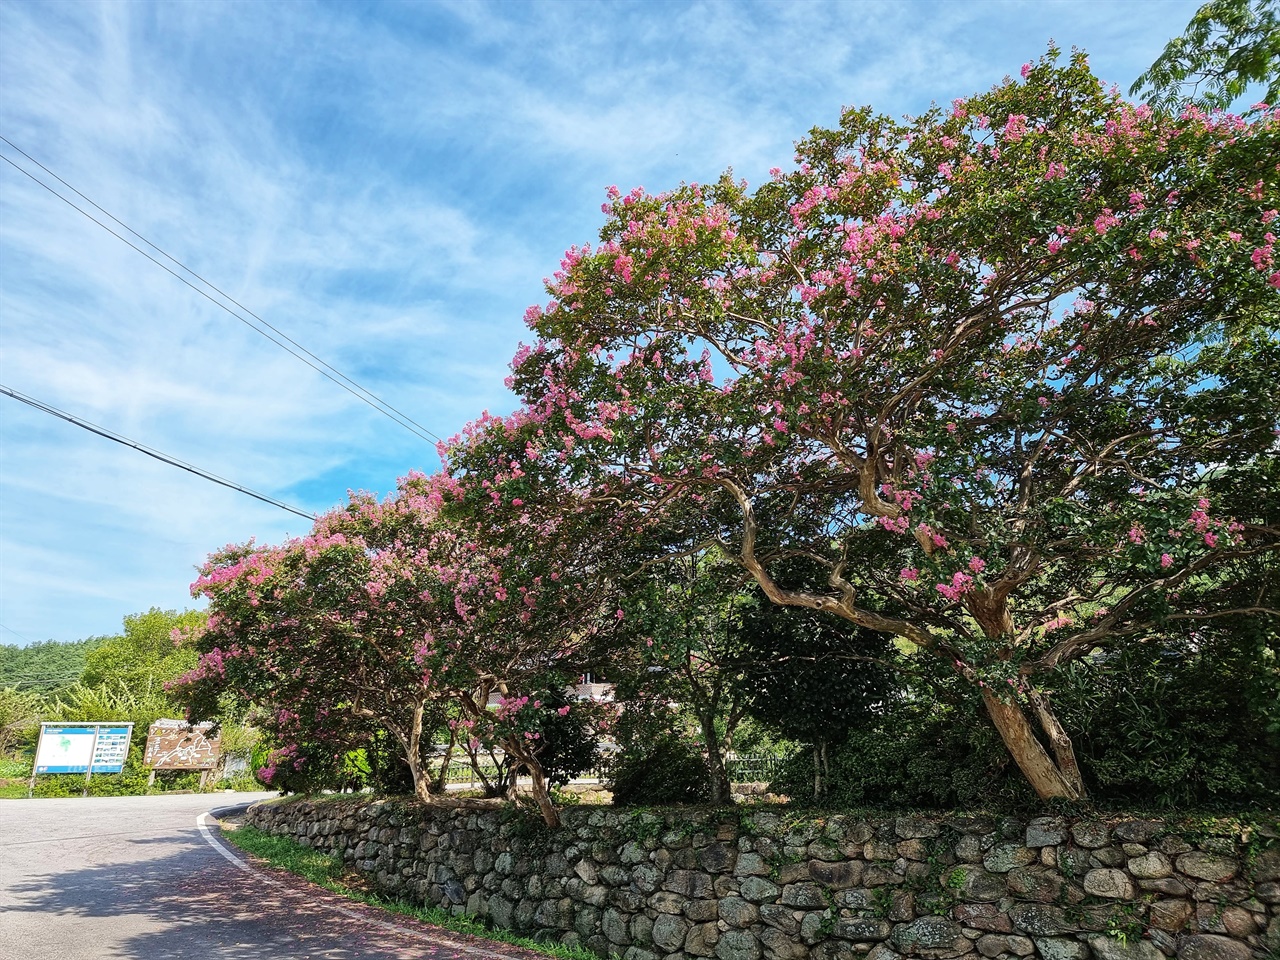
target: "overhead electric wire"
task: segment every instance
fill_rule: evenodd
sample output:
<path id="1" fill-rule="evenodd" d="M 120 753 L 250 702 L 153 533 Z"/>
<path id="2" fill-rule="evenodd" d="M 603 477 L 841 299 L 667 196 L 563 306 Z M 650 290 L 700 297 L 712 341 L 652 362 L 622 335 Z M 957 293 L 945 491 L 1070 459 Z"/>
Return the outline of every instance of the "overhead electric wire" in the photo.
<path id="1" fill-rule="evenodd" d="M 157 259 L 11 159 L 0 153 L 0 158 L 94 223 L 229 314 L 362 401 L 422 439 L 430 441 L 443 441 L 440 437 L 338 370 L 230 296 L 215 285 L 130 227 L 1 134 L 1 140 L 115 223 L 253 319 L 249 320 Z"/>
<path id="2" fill-rule="evenodd" d="M 30 644 L 34 642 L 17 631 L 0 622 L 0 628 L 10 633 L 11 633 Z"/>
<path id="3" fill-rule="evenodd" d="M 12 398 L 100 436 L 126 446 L 169 465 L 178 467 L 198 476 L 309 520 L 315 521 L 316 517 L 284 502 L 252 490 L 234 482 L 218 476 L 139 443 L 105 428 L 94 424 L 0 384 L 0 392 Z"/>

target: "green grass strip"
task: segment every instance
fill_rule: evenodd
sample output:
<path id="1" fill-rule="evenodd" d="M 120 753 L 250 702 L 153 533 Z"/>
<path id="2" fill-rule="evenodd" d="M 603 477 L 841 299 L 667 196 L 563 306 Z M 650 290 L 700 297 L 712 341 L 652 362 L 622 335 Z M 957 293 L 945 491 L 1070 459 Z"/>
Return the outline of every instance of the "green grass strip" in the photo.
<path id="1" fill-rule="evenodd" d="M 349 873 L 339 858 L 303 846 L 291 837 L 274 835 L 246 825 L 222 832 L 223 839 L 238 848 L 346 898 L 455 932 L 484 938 L 520 947 L 563 960 L 601 960 L 597 955 L 583 948 L 542 942 L 487 925 L 482 919 L 469 916 L 456 916 L 441 908 L 421 906 L 353 889 L 343 883 L 342 878 Z"/>

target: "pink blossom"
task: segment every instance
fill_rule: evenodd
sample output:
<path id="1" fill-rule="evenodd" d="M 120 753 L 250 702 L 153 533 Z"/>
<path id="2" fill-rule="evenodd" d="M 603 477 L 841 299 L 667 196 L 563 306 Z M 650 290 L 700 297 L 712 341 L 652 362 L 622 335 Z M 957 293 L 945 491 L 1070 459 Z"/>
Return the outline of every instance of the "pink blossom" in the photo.
<path id="1" fill-rule="evenodd" d="M 956 600 L 971 590 L 974 578 L 962 572 L 956 572 L 953 576 L 950 584 L 941 583 L 936 584 L 936 590 L 949 600 Z"/>
<path id="2" fill-rule="evenodd" d="M 1010 142 L 1016 142 L 1026 135 L 1027 129 L 1026 124 L 1027 116 L 1019 114 L 1010 114 L 1007 119 L 1004 131 L 1004 139 Z"/>
<path id="3" fill-rule="evenodd" d="M 969 568 L 973 573 L 978 574 L 982 573 L 986 566 L 986 561 L 979 557 L 974 557 L 969 560 L 968 565 Z"/>
<path id="4" fill-rule="evenodd" d="M 900 580 L 907 582 L 912 582 L 917 580 L 919 576 L 919 572 L 916 568 L 904 567 L 900 572 Z"/>
<path id="5" fill-rule="evenodd" d="M 1028 77 L 1032 69 L 1032 64 L 1028 62 L 1023 64 L 1020 71 L 1021 76 L 1024 80 Z"/>
<path id="6" fill-rule="evenodd" d="M 1173 564 L 1173 560 L 1170 554 L 1166 553 L 1162 553 L 1160 560 L 1161 567 L 1167 569 Z"/>

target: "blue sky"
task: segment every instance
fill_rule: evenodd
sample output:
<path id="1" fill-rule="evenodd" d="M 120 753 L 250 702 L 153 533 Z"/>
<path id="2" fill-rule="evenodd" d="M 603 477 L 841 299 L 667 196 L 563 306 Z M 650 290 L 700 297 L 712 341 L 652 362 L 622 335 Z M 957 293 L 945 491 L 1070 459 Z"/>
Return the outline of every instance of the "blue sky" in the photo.
<path id="1" fill-rule="evenodd" d="M 1196 1 L 897 3 L 72 3 L 0 1 L 0 133 L 115 215 L 329 362 L 443 437 L 483 411 L 508 412 L 515 400 L 501 385 L 529 304 L 546 300 L 540 284 L 568 245 L 594 239 L 606 186 L 663 188 L 733 170 L 755 184 L 791 159 L 793 143 L 815 125 L 834 125 L 841 105 L 866 104 L 896 116 L 989 88 L 1056 42 L 1088 50 L 1095 73 L 1126 88 L 1191 17 Z M 433 447 L 368 408 L 201 298 L 3 162 L 0 169 L 0 383 L 232 480 L 313 512 L 340 503 L 349 488 L 387 492 L 408 469 L 437 467 Z M 308 526 L 300 518 L 210 484 L 0 396 L 0 643 L 116 633 L 125 613 L 193 605 L 186 588 L 207 552 L 231 541 L 275 542 Z"/>

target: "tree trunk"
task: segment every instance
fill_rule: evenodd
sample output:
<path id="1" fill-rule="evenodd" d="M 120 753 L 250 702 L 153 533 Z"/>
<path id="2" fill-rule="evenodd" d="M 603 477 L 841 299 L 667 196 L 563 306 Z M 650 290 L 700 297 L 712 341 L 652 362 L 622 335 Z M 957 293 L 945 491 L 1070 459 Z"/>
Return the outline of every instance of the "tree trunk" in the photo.
<path id="1" fill-rule="evenodd" d="M 720 748 L 719 740 L 715 727 L 715 716 L 700 712 L 699 720 L 707 753 L 707 760 L 709 789 L 709 798 L 711 803 L 718 806 L 728 804 L 731 800 L 731 789 Z"/>
<path id="2" fill-rule="evenodd" d="M 431 787 L 434 792 L 443 794 L 447 791 L 448 774 L 457 740 L 456 729 L 450 732 L 450 740 L 436 773 L 432 780 Z"/>
<path id="3" fill-rule="evenodd" d="M 411 774 L 415 797 L 425 802 L 431 802 L 434 798 L 428 777 L 422 763 L 420 752 L 424 705 L 419 701 L 414 710 L 407 733 L 396 726 L 388 724 L 388 728 L 401 743 L 405 758 Z"/>
<path id="4" fill-rule="evenodd" d="M 1047 736 L 1058 767 L 1064 778 L 1077 790 L 1080 797 L 1086 796 L 1086 790 L 1070 738 L 1053 712 L 1046 695 L 1033 689 L 1028 696 L 1042 728 Z"/>
<path id="5" fill-rule="evenodd" d="M 1083 785 L 1079 780 L 1078 768 L 1075 772 L 1074 781 L 1057 766 L 1036 738 L 1024 713 L 1018 703 L 1003 701 L 984 687 L 981 692 L 984 704 L 993 723 L 1014 760 L 1039 797 L 1043 799 L 1055 798 L 1080 799 L 1084 797 Z"/>
<path id="6" fill-rule="evenodd" d="M 536 759 L 530 758 L 523 762 L 530 773 L 531 783 L 531 794 L 548 828 L 557 829 L 561 822 L 556 808 L 551 798 L 544 770 Z"/>
<path id="7" fill-rule="evenodd" d="M 506 781 L 505 796 L 507 800 L 513 803 L 517 801 L 518 797 L 518 786 L 519 763 L 508 759 L 508 769 L 506 775 Z M 508 752 L 506 757 L 510 758 L 513 755 Z"/>

